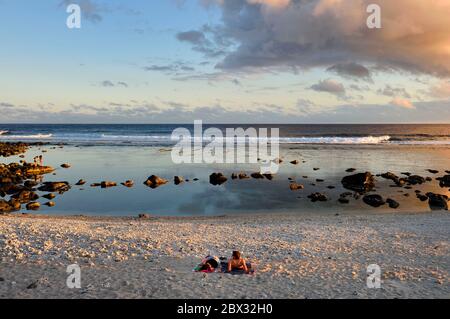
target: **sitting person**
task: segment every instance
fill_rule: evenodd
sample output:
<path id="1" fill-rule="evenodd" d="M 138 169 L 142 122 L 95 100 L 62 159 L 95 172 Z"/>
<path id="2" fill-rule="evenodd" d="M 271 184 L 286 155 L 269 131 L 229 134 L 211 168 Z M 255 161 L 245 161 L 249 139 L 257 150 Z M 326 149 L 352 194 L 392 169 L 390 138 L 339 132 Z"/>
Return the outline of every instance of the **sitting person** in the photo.
<path id="1" fill-rule="evenodd" d="M 227 272 L 238 271 L 242 271 L 246 273 L 250 273 L 249 272 L 245 259 L 241 257 L 241 253 L 238 251 L 233 251 L 232 257 L 228 262 Z"/>

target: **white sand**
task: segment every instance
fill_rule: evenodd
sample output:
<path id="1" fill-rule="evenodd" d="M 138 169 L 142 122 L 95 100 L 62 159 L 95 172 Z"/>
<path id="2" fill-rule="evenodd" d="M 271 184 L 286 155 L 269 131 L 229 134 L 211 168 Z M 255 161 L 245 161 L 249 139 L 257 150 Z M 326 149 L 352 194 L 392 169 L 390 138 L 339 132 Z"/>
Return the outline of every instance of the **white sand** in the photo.
<path id="1" fill-rule="evenodd" d="M 0 298 L 438 298 L 450 298 L 449 276 L 450 264 L 449 246 L 450 216 L 447 212 L 419 214 L 328 216 L 305 214 L 297 216 L 255 216 L 200 218 L 157 218 L 148 220 L 101 218 L 0 217 Z M 207 253 L 228 257 L 233 249 L 238 249 L 258 267 L 255 275 L 234 276 L 226 274 L 199 274 L 191 271 Z M 82 288 L 73 290 L 66 288 L 66 266 L 78 261 L 82 272 Z M 382 268 L 382 289 L 368 289 L 366 283 L 366 269 L 369 264 L 377 264 Z M 35 288 L 26 289 L 34 282 Z"/>

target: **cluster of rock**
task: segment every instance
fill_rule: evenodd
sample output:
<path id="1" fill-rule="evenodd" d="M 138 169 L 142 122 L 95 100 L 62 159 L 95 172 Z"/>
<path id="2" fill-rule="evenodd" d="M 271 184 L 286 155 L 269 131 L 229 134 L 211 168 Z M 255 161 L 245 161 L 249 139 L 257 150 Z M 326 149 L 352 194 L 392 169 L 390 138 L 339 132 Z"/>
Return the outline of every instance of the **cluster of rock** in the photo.
<path id="1" fill-rule="evenodd" d="M 54 168 L 47 166 L 37 166 L 25 163 L 21 164 L 17 163 L 12 163 L 10 164 L 0 164 L 0 197 L 4 197 L 9 196 L 9 200 L 0 199 L 0 214 L 4 214 L 21 210 L 22 204 L 26 204 L 26 208 L 29 210 L 34 210 L 39 209 L 40 204 L 35 201 L 40 197 L 36 192 L 36 190 L 48 192 L 63 192 L 68 190 L 68 184 L 52 183 L 43 183 L 37 190 L 38 182 L 36 182 L 37 176 L 39 176 L 53 172 Z"/>
<path id="2" fill-rule="evenodd" d="M 0 142 L 0 157 L 6 157 L 19 155 L 24 153 L 28 150 L 29 144 L 23 143 L 8 143 Z"/>

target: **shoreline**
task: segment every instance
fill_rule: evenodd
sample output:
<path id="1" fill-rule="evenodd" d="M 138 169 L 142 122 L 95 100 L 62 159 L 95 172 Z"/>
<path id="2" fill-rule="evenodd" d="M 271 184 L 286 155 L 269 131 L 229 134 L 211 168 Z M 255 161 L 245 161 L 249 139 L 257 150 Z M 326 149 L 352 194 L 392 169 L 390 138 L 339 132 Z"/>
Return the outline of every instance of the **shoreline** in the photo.
<path id="1" fill-rule="evenodd" d="M 450 217 L 447 212 L 435 212 L 424 214 L 377 214 L 328 216 L 320 214 L 199 217 L 164 217 L 141 219 L 124 217 L 34 216 L 0 216 L 0 278 L 0 298 L 207 298 L 287 298 L 292 299 L 315 298 L 450 298 L 450 288 L 448 281 L 450 271 L 448 230 L 450 226 Z M 228 257 L 233 249 L 238 249 L 256 266 L 256 274 L 251 276 L 234 276 L 220 273 L 208 274 L 193 273 L 192 269 L 208 254 Z M 66 288 L 66 266 L 78 262 L 82 271 L 82 288 L 73 290 Z M 367 265 L 378 263 L 382 271 L 382 289 L 367 289 Z"/>

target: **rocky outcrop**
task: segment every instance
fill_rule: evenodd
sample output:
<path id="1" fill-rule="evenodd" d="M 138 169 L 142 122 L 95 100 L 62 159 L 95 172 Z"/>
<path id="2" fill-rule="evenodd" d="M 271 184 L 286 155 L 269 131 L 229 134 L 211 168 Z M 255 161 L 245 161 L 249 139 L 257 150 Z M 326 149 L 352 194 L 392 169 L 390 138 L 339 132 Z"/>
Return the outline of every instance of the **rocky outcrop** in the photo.
<path id="1" fill-rule="evenodd" d="M 41 187 L 38 188 L 39 191 L 48 192 L 57 192 L 62 193 L 67 191 L 71 188 L 69 183 L 64 181 L 62 182 L 47 182 L 43 183 Z"/>
<path id="2" fill-rule="evenodd" d="M 159 187 L 168 183 L 168 180 L 162 178 L 155 175 L 153 175 L 151 176 L 143 183 L 149 187 L 154 189 Z"/>
<path id="3" fill-rule="evenodd" d="M 429 193 L 425 194 L 428 196 L 429 201 L 429 205 L 432 210 L 448 210 L 448 205 L 449 197 L 445 195 L 437 194 L 429 192 Z"/>
<path id="4" fill-rule="evenodd" d="M 116 187 L 117 185 L 117 183 L 116 182 L 108 181 L 102 181 L 101 184 L 101 188 L 107 188 Z"/>
<path id="5" fill-rule="evenodd" d="M 293 191 L 302 190 L 304 189 L 304 185 L 299 184 L 294 182 L 293 182 L 291 183 L 290 184 L 290 190 Z"/>
<path id="6" fill-rule="evenodd" d="M 367 173 L 361 173 L 344 177 L 341 182 L 344 188 L 358 192 L 363 193 L 367 192 L 371 190 L 375 187 L 375 179 L 373 175 L 369 172 L 365 172 Z"/>
<path id="7" fill-rule="evenodd" d="M 128 180 L 122 183 L 121 184 L 126 187 L 131 188 L 134 186 L 134 181 L 132 180 Z"/>
<path id="8" fill-rule="evenodd" d="M 317 192 L 308 196 L 309 200 L 310 198 L 312 202 L 317 202 L 317 201 L 321 202 L 325 202 L 328 201 L 328 197 L 325 194 Z"/>
<path id="9" fill-rule="evenodd" d="M 445 175 L 445 176 L 438 178 L 440 186 L 441 187 L 450 187 L 450 175 Z"/>
<path id="10" fill-rule="evenodd" d="M 214 185 L 215 186 L 219 186 L 227 182 L 228 179 L 227 178 L 223 173 L 214 173 L 210 175 L 210 184 Z"/>
<path id="11" fill-rule="evenodd" d="M 382 196 L 374 194 L 375 195 L 367 195 L 363 197 L 363 201 L 368 205 L 374 207 L 379 207 L 385 205 L 386 203 L 383 198 Z"/>
<path id="12" fill-rule="evenodd" d="M 176 176 L 175 175 L 174 180 L 175 185 L 179 185 L 183 183 L 184 182 L 184 178 L 180 176 Z"/>
<path id="13" fill-rule="evenodd" d="M 34 210 L 32 211 L 39 210 L 41 206 L 40 203 L 36 202 L 31 202 L 26 205 L 26 209 L 29 210 Z"/>
<path id="14" fill-rule="evenodd" d="M 389 197 L 386 201 L 386 202 L 389 206 L 390 208 L 394 209 L 398 209 L 400 205 L 398 202 L 390 198 Z"/>
<path id="15" fill-rule="evenodd" d="M 74 185 L 78 186 L 82 186 L 86 184 L 86 181 L 82 179 L 81 179 Z"/>

